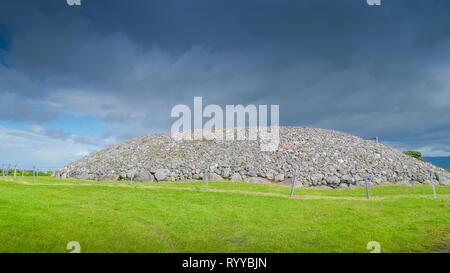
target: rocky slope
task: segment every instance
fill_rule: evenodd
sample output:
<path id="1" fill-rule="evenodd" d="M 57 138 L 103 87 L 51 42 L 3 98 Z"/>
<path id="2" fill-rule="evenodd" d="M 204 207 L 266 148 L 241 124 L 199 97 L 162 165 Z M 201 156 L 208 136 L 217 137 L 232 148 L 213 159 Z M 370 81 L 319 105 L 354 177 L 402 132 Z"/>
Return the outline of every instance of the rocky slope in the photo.
<path id="1" fill-rule="evenodd" d="M 297 173 L 297 186 L 313 186 L 350 187 L 363 184 L 366 179 L 372 184 L 392 183 L 411 184 L 435 182 L 441 184 L 450 185 L 450 175 L 447 171 L 405 155 L 396 150 L 376 142 L 337 131 L 312 128 L 290 127 L 280 127 L 280 145 L 276 152 L 262 152 L 257 141 L 224 141 L 212 140 L 175 142 L 171 137 L 170 133 L 149 135 L 128 140 L 67 165 L 55 172 L 56 177 L 75 177 L 83 179 L 108 180 L 161 181 L 185 181 L 202 179 L 206 168 L 208 171 L 210 180 L 228 179 L 234 181 L 241 181 L 263 183 L 274 181 L 290 184 L 292 176 Z"/>

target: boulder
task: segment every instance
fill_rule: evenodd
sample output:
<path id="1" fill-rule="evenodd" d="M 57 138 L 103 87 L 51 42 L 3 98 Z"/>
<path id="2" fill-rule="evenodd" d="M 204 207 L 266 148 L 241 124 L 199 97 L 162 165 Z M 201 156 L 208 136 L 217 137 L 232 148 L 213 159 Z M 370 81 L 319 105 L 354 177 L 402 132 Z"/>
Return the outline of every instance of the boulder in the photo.
<path id="1" fill-rule="evenodd" d="M 341 181 L 340 179 L 341 183 L 351 184 L 354 184 L 355 182 L 352 176 L 347 175 L 343 175 L 345 176 L 342 176 Z"/>
<path id="2" fill-rule="evenodd" d="M 230 168 L 226 168 L 222 170 L 222 174 L 224 178 L 229 178 L 231 175 L 231 170 Z"/>
<path id="3" fill-rule="evenodd" d="M 319 183 L 323 180 L 324 176 L 323 174 L 319 174 L 315 173 L 310 176 L 310 179 L 313 185 L 318 185 L 322 183 Z"/>
<path id="4" fill-rule="evenodd" d="M 267 172 L 265 175 L 266 178 L 270 180 L 273 180 L 274 179 L 274 175 L 273 172 Z"/>
<path id="5" fill-rule="evenodd" d="M 442 185 L 446 186 L 450 186 L 450 179 L 443 179 L 443 178 L 439 180 L 439 184 Z"/>
<path id="6" fill-rule="evenodd" d="M 244 181 L 248 183 L 253 183 L 266 184 L 270 184 L 270 181 L 264 178 L 258 177 L 247 177 L 249 178 L 245 178 Z"/>
<path id="7" fill-rule="evenodd" d="M 151 174 L 149 170 L 143 169 L 138 169 L 134 171 L 133 175 L 134 175 L 133 179 L 134 181 L 147 182 L 153 182 L 155 179 L 155 177 Z"/>
<path id="8" fill-rule="evenodd" d="M 102 176 L 98 177 L 99 181 L 115 181 L 119 180 L 120 176 L 117 174 L 107 174 Z"/>
<path id="9" fill-rule="evenodd" d="M 293 178 L 288 178 L 284 180 L 281 183 L 284 185 L 288 186 L 292 186 L 293 180 Z M 299 188 L 297 187 L 302 187 L 303 185 L 301 181 L 297 179 L 295 184 L 294 187 Z"/>
<path id="10" fill-rule="evenodd" d="M 165 181 L 170 174 L 170 171 L 167 169 L 161 168 L 163 169 L 157 169 L 155 172 L 155 177 L 157 181 Z"/>
<path id="11" fill-rule="evenodd" d="M 219 175 L 215 173 L 208 173 L 208 180 L 211 181 L 223 181 L 224 179 Z"/>
<path id="12" fill-rule="evenodd" d="M 406 180 L 403 180 L 397 183 L 399 185 L 407 186 L 411 186 L 411 185 L 410 181 Z"/>
<path id="13" fill-rule="evenodd" d="M 231 177 L 230 181 L 231 180 L 233 182 L 242 182 L 243 180 L 240 174 L 238 173 L 234 173 Z"/>
<path id="14" fill-rule="evenodd" d="M 442 185 L 450 186 L 450 175 L 447 176 L 442 174 L 437 174 L 436 172 L 435 176 L 441 186 Z"/>
<path id="15" fill-rule="evenodd" d="M 329 176 L 331 177 L 326 177 L 325 179 L 328 185 L 329 184 L 331 186 L 335 186 L 339 184 L 340 183 L 340 179 L 336 176 Z"/>
<path id="16" fill-rule="evenodd" d="M 279 174 L 275 176 L 274 179 L 274 180 L 280 182 L 278 181 L 283 181 L 285 179 L 285 175 L 283 174 Z"/>

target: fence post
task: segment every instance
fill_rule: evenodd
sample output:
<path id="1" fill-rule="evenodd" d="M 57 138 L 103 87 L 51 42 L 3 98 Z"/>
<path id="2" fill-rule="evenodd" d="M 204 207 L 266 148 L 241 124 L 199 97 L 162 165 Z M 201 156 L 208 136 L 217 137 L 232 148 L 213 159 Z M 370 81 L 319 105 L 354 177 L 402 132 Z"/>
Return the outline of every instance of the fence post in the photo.
<path id="1" fill-rule="evenodd" d="M 33 166 L 32 177 L 32 182 L 34 185 L 35 181 L 35 166 Z"/>
<path id="2" fill-rule="evenodd" d="M 12 165 L 8 164 L 7 171 L 7 176 L 9 176 L 10 168 L 10 166 Z"/>
<path id="3" fill-rule="evenodd" d="M 22 169 L 22 178 L 24 176 L 25 170 L 26 169 Z"/>
<path id="4" fill-rule="evenodd" d="M 291 190 L 290 196 L 293 197 L 295 192 L 295 186 L 297 178 L 297 174 L 294 174 L 293 177 L 292 181 Z"/>
<path id="5" fill-rule="evenodd" d="M 207 168 L 205 169 L 204 178 L 206 189 L 207 192 L 208 190 L 208 170 Z"/>
<path id="6" fill-rule="evenodd" d="M 436 183 L 432 182 L 433 195 L 435 199 L 437 196 L 435 185 L 435 184 Z"/>
<path id="7" fill-rule="evenodd" d="M 370 199 L 370 194 L 369 189 L 368 178 L 365 178 L 365 183 L 366 195 L 367 199 Z"/>
<path id="8" fill-rule="evenodd" d="M 15 166 L 14 173 L 14 180 L 16 180 L 17 168 L 17 166 Z"/>
<path id="9" fill-rule="evenodd" d="M 130 181 L 130 185 L 134 184 L 133 183 L 134 173 L 132 173 L 131 176 Z"/>

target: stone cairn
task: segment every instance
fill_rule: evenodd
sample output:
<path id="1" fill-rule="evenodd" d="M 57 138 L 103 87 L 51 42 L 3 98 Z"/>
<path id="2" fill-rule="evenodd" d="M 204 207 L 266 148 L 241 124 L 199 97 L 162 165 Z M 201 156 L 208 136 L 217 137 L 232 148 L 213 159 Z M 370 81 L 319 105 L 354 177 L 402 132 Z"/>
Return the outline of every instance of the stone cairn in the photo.
<path id="1" fill-rule="evenodd" d="M 258 141 L 240 140 L 233 141 L 209 139 L 186 141 L 174 141 L 169 133 L 156 134 L 134 138 L 115 145 L 69 164 L 56 171 L 53 176 L 65 178 L 69 177 L 102 181 L 121 180 L 129 180 L 147 182 L 172 181 L 193 181 L 202 179 L 206 169 L 211 182 L 225 180 L 255 183 L 274 183 L 291 184 L 293 176 L 297 176 L 297 187 L 307 187 L 318 186 L 336 188 L 352 187 L 362 185 L 367 181 L 372 185 L 383 184 L 400 184 L 405 185 L 434 183 L 444 185 L 450 185 L 450 173 L 429 163 L 418 160 L 380 143 L 337 131 L 303 127 L 280 127 L 280 142 L 277 150 L 273 152 L 261 151 Z"/>

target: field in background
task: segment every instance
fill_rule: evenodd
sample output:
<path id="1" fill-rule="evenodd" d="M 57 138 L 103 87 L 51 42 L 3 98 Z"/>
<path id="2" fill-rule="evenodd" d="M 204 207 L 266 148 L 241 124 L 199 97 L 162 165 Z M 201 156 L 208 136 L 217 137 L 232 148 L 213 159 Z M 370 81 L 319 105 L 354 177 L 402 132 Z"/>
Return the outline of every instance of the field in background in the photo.
<path id="1" fill-rule="evenodd" d="M 365 188 L 354 188 L 334 190 L 311 188 L 296 189 L 295 198 L 289 198 L 290 188 L 285 186 L 224 182 L 209 182 L 209 191 L 205 190 L 205 182 L 182 182 L 146 183 L 81 181 L 48 177 L 37 177 L 33 185 L 31 177 L 19 177 L 14 183 L 11 177 L 0 177 L 0 252 L 69 252 L 66 248 L 68 241 L 79 241 L 82 252 L 370 252 L 365 247 L 370 240 L 380 242 L 382 252 L 421 252 L 448 251 L 450 242 L 450 187 L 437 186 L 437 198 L 433 198 L 431 186 L 377 186 L 370 189 L 372 200 L 365 200 Z"/>

